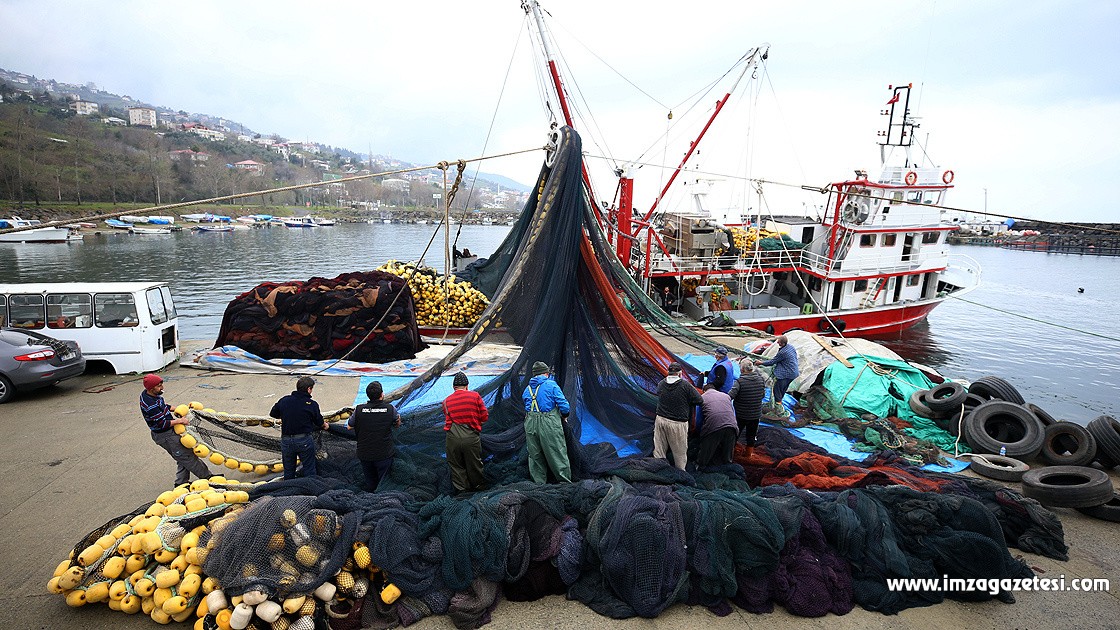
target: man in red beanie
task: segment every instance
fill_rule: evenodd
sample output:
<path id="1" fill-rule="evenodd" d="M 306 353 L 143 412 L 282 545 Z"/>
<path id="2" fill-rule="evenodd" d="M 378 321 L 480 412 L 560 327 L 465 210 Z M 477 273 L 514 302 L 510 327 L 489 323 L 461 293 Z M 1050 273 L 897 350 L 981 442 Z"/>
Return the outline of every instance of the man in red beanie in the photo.
<path id="1" fill-rule="evenodd" d="M 179 436 L 171 429 L 178 424 L 188 425 L 186 418 L 175 418 L 162 396 L 164 388 L 163 379 L 155 374 L 147 374 L 143 380 L 144 390 L 140 395 L 140 409 L 149 429 L 154 442 L 168 452 L 177 463 L 177 471 L 175 481 L 176 486 L 189 482 L 192 472 L 197 478 L 206 479 L 212 476 L 208 468 L 192 451 L 181 444 Z"/>

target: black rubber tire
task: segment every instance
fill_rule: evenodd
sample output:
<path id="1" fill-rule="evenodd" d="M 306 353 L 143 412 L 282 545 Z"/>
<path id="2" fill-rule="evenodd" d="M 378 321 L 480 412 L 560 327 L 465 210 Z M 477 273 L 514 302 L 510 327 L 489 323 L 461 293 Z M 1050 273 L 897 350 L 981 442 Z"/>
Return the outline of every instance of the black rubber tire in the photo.
<path id="1" fill-rule="evenodd" d="M 987 399 L 971 393 L 968 393 L 964 402 L 963 405 L 966 409 L 966 413 L 988 401 Z"/>
<path id="2" fill-rule="evenodd" d="M 0 374 L 0 404 L 7 402 L 11 398 L 14 393 L 14 387 L 10 380 L 4 375 Z"/>
<path id="3" fill-rule="evenodd" d="M 1036 405 L 1027 402 L 1024 406 L 1032 412 L 1044 426 L 1050 426 L 1060 421 Z"/>
<path id="4" fill-rule="evenodd" d="M 1087 515 L 1100 519 L 1113 522 L 1120 522 L 1120 491 L 1114 491 L 1112 498 L 1102 505 L 1090 507 L 1077 508 L 1077 510 Z"/>
<path id="5" fill-rule="evenodd" d="M 964 386 L 955 382 L 947 381 L 928 390 L 922 395 L 922 402 L 933 412 L 947 413 L 959 409 L 967 397 L 968 393 Z"/>
<path id="6" fill-rule="evenodd" d="M 985 376 L 978 379 L 971 384 L 969 388 L 969 393 L 973 393 L 985 398 L 1002 400 L 1015 403 L 1020 405 L 1024 404 L 1025 400 L 1015 387 L 1005 380 L 999 377 L 993 376 Z"/>
<path id="7" fill-rule="evenodd" d="M 1096 458 L 1097 450 L 1096 440 L 1086 428 L 1071 422 L 1057 422 L 1046 427 L 1044 431 L 1044 443 L 1039 455 L 1042 460 L 1050 465 L 1087 466 Z"/>
<path id="8" fill-rule="evenodd" d="M 965 420 L 968 427 L 969 444 L 976 453 L 1000 453 L 1001 447 L 1006 449 L 1003 455 L 1025 460 L 1035 457 L 1041 449 L 1043 441 L 1043 433 L 1041 425 L 1031 412 L 1021 405 L 1004 401 L 992 400 L 976 408 Z M 1016 429 L 1021 428 L 1023 437 L 1012 442 L 1001 442 L 993 437 L 998 422 L 1017 423 Z"/>
<path id="9" fill-rule="evenodd" d="M 969 468 L 978 474 L 996 480 L 1017 482 L 1021 480 L 1024 474 L 1030 470 L 1030 465 L 1016 459 L 998 455 L 986 454 L 984 455 L 976 455 L 970 458 Z"/>
<path id="10" fill-rule="evenodd" d="M 1102 415 L 1088 423 L 1087 428 L 1089 432 L 1095 439 L 1097 443 L 1097 460 L 1106 470 L 1120 465 L 1120 422 L 1110 416 Z"/>
<path id="11" fill-rule="evenodd" d="M 909 406 L 912 411 L 919 416 L 928 419 L 933 419 L 934 415 L 932 410 L 924 403 L 924 394 L 930 390 L 921 389 L 912 393 L 909 399 Z"/>
<path id="12" fill-rule="evenodd" d="M 1050 466 L 1027 472 L 1022 479 L 1023 495 L 1036 500 L 1045 506 L 1056 507 L 1080 508 L 1100 506 L 1108 502 L 1113 497 L 1114 491 L 1110 477 L 1105 471 L 1087 467 L 1069 466 Z"/>

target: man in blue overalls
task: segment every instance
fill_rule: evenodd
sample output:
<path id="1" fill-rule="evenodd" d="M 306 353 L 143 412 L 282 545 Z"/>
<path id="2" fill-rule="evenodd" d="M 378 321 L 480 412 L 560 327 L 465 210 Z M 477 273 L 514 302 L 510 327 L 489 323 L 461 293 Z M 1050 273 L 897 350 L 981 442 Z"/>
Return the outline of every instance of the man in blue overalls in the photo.
<path id="1" fill-rule="evenodd" d="M 569 404 L 558 384 L 550 378 L 550 368 L 543 362 L 537 361 L 532 366 L 533 377 L 522 395 L 526 410 L 525 429 L 529 468 L 532 480 L 537 483 L 546 483 L 549 467 L 557 480 L 571 483 L 570 466 L 567 451 L 563 422 L 570 412 Z"/>

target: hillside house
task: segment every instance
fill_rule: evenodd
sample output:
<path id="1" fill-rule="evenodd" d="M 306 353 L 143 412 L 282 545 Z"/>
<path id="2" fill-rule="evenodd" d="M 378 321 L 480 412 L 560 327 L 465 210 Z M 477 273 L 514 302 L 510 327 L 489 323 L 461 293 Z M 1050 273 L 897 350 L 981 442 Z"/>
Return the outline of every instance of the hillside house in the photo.
<path id="1" fill-rule="evenodd" d="M 209 153 L 202 152 L 197 152 L 190 149 L 169 151 L 169 158 L 174 161 L 177 161 L 183 159 L 188 159 L 192 162 L 206 162 L 210 157 Z"/>
<path id="2" fill-rule="evenodd" d="M 254 175 L 259 175 L 263 173 L 263 164 L 250 159 L 232 164 L 234 168 L 246 171 Z"/>
<path id="3" fill-rule="evenodd" d="M 146 107 L 128 107 L 129 125 L 134 126 L 145 126 L 151 128 L 156 128 L 157 124 L 157 117 L 155 109 Z"/>
<path id="4" fill-rule="evenodd" d="M 79 100 L 70 101 L 69 109 L 76 112 L 79 115 L 91 115 L 99 112 L 99 105 L 94 102 Z"/>

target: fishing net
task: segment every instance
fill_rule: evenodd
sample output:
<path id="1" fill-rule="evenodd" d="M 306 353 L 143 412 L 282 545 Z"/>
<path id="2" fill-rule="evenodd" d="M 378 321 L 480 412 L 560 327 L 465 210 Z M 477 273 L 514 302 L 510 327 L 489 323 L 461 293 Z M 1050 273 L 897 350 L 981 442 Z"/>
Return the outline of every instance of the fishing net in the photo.
<path id="1" fill-rule="evenodd" d="M 1009 554 L 1007 545 L 1061 559 L 1066 553 L 1061 526 L 1054 514 L 1014 492 L 957 476 L 925 472 L 890 451 L 875 453 L 862 463 L 837 457 L 781 429 L 761 427 L 753 453 L 738 444 L 732 464 L 683 471 L 650 456 L 656 385 L 675 357 L 652 336 L 651 330 L 702 351 L 715 345 L 674 324 L 625 273 L 598 228 L 581 181 L 579 138 L 565 127 L 552 163 L 543 168 L 526 211 L 494 255 L 470 269 L 472 284 L 485 292 L 490 302 L 461 344 L 423 375 L 388 395 L 403 413 L 394 465 L 375 493 L 364 492 L 351 433 L 337 422 L 319 437 L 319 477 L 272 481 L 251 488 L 249 506 L 212 522 L 198 538 L 207 551 L 203 569 L 232 592 L 260 589 L 281 600 L 331 582 L 345 596 L 321 606 L 341 627 L 409 625 L 429 615 L 446 615 L 461 629 L 486 624 L 501 595 L 526 601 L 560 592 L 611 618 L 654 617 L 677 602 L 706 606 L 716 614 L 730 614 L 732 603 L 752 612 L 770 611 L 775 603 L 798 615 L 844 614 L 855 605 L 887 613 L 941 601 L 945 592 L 891 592 L 885 582 L 894 577 L 1021 577 L 1031 570 Z M 445 436 L 437 380 L 457 358 L 501 325 L 523 349 L 508 371 L 477 386 L 490 412 L 481 434 L 487 490 L 455 495 L 443 455 Z M 547 362 L 573 409 L 564 430 L 574 483 L 532 484 L 526 459 L 523 394 L 534 361 Z M 261 460 L 279 450 L 269 430 L 206 413 L 195 416 L 190 431 L 223 445 L 244 442 Z M 368 598 L 356 594 L 354 574 L 368 581 Z M 836 409 L 836 403 L 821 399 L 815 409 Z M 310 612 L 292 623 L 313 624 Z"/>
<path id="2" fill-rule="evenodd" d="M 312 278 L 305 282 L 263 283 L 235 298 L 227 306 L 215 346 L 234 345 L 265 359 L 284 358 L 324 360 L 348 356 L 349 360 L 376 363 L 415 357 L 415 353 L 427 347 L 420 338 L 412 294 L 405 279 L 384 271 L 346 273 L 332 279 Z"/>

